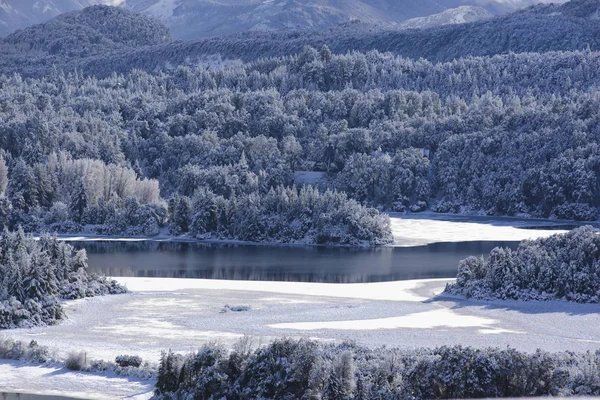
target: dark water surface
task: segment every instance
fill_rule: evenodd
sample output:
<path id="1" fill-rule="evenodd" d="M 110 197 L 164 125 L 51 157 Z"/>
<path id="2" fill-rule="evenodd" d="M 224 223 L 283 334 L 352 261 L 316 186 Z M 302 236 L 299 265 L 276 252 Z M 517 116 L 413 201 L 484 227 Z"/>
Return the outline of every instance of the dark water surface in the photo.
<path id="1" fill-rule="evenodd" d="M 208 245 L 193 243 L 153 242 L 73 242 L 74 247 L 87 249 L 90 271 L 104 274 L 108 276 L 189 278 L 344 283 L 354 283 L 433 278 L 455 278 L 459 261 L 471 255 L 486 255 L 496 246 L 518 247 L 518 242 L 488 241 L 473 242 L 437 243 L 424 246 L 368 249 L 311 247 L 227 245 Z"/>

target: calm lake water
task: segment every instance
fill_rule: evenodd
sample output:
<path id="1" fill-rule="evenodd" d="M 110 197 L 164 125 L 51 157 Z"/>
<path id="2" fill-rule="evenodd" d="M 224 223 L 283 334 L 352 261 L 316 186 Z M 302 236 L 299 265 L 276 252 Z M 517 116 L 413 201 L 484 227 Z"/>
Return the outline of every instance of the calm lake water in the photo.
<path id="1" fill-rule="evenodd" d="M 311 247 L 226 245 L 208 245 L 193 243 L 149 242 L 73 242 L 74 247 L 87 249 L 91 272 L 101 273 L 108 276 L 198 278 L 211 279 L 353 283 L 432 278 L 455 278 L 459 261 L 471 255 L 486 255 L 496 246 L 518 247 L 518 242 L 481 241 L 476 242 L 437 243 L 426 246 L 366 249 Z"/>

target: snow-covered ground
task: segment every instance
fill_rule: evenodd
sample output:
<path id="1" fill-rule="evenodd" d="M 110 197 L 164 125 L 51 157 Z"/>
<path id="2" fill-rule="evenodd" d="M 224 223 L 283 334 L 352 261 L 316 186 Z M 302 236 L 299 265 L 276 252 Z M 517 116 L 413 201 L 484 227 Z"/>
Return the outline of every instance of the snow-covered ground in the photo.
<path id="1" fill-rule="evenodd" d="M 440 242 L 489 241 L 518 241 L 543 237 L 558 233 L 563 233 L 567 230 L 560 227 L 572 228 L 580 223 L 565 221 L 500 217 L 472 216 L 441 214 L 427 212 L 414 214 L 390 213 L 392 231 L 394 236 L 394 246 L 410 247 Z"/>
<path id="2" fill-rule="evenodd" d="M 57 326 L 6 331 L 7 335 L 26 341 L 34 340 L 57 349 L 64 353 L 70 350 L 85 350 L 91 358 L 111 359 L 120 354 L 137 354 L 146 359 L 157 360 L 161 350 L 169 348 L 181 352 L 192 351 L 207 342 L 215 340 L 229 346 L 245 334 L 255 337 L 257 342 L 265 343 L 277 337 L 306 337 L 329 341 L 354 340 L 360 344 L 372 346 L 426 347 L 459 344 L 481 347 L 494 346 L 510 346 L 527 352 L 540 348 L 553 351 L 564 350 L 596 350 L 600 345 L 600 305 L 585 305 L 562 302 L 521 302 L 505 301 L 483 302 L 443 296 L 437 297 L 449 280 L 429 280 L 358 284 L 324 284 L 312 283 L 131 278 L 117 278 L 133 291 L 129 294 L 73 301 L 66 304 L 69 320 Z M 32 391 L 62 387 L 79 392 L 98 390 L 101 381 L 103 395 L 110 398 L 137 395 L 150 385 L 113 377 L 96 379 L 93 375 L 48 370 L 38 367 L 25 367 L 10 363 L 0 365 L 0 389 Z M 223 311 L 225 305 L 235 306 L 240 305 L 250 306 L 250 310 L 243 312 Z M 77 381 L 77 386 L 56 382 L 58 378 Z M 89 386 L 81 378 L 89 375 Z"/>
<path id="3" fill-rule="evenodd" d="M 263 343 L 278 337 L 306 337 L 329 341 L 354 340 L 360 344 L 372 346 L 426 347 L 457 344 L 485 347 L 489 346 L 512 347 L 526 351 L 538 349 L 586 351 L 600 348 L 600 305 L 584 305 L 561 302 L 516 302 L 506 301 L 482 302 L 439 295 L 449 280 L 428 280 L 357 284 L 333 284 L 276 282 L 171 279 L 117 278 L 132 291 L 124 295 L 79 300 L 64 303 L 69 319 L 57 326 L 6 331 L 5 335 L 26 341 L 34 340 L 54 348 L 62 356 L 72 350 L 87 351 L 88 357 L 109 360 L 120 354 L 137 354 L 148 360 L 157 360 L 161 351 L 169 348 L 181 352 L 192 351 L 208 341 L 218 341 L 229 346 L 245 334 Z M 550 226 L 558 227 L 561 222 L 426 214 L 402 215 L 391 214 L 396 246 L 422 245 L 427 243 L 479 240 L 508 241 L 539 237 L 561 232 L 557 230 L 523 229 L 523 227 Z M 61 394 L 87 398 L 149 397 L 153 383 L 115 377 L 78 373 L 46 367 L 3 361 L 0 365 L 0 391 L 19 391 L 32 393 Z M 226 306 L 251 306 L 247 312 L 224 311 Z"/>
<path id="4" fill-rule="evenodd" d="M 9 361 L 3 360 L 0 364 L 0 392 L 37 394 L 48 396 L 66 396 L 76 398 L 98 400 L 124 398 L 141 400 L 149 398 L 153 389 L 154 382 L 148 381 L 139 381 L 113 376 L 102 376 L 95 374 L 68 371 L 58 367 L 27 364 L 19 361 Z"/>

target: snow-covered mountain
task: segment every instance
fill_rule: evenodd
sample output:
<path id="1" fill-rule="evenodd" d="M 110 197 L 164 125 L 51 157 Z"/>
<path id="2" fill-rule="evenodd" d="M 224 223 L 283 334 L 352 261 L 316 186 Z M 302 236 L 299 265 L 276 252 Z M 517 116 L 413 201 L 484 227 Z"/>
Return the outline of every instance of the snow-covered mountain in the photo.
<path id="1" fill-rule="evenodd" d="M 458 24 L 484 20 L 493 17 L 493 14 L 482 7 L 478 6 L 460 6 L 460 7 L 449 9 L 437 14 L 434 14 L 429 16 L 413 18 L 400 23 L 400 27 L 405 29 L 412 28 L 425 28 L 453 24 Z"/>
<path id="2" fill-rule="evenodd" d="M 399 27 L 401 22 L 411 19 L 436 15 L 430 19 L 412 21 L 413 26 L 419 22 L 430 26 L 450 23 L 454 20 L 461 20 L 462 15 L 468 21 L 484 18 L 482 11 L 497 14 L 508 12 L 540 2 L 551 2 L 549 0 L 361 0 L 173 0 L 125 0 L 122 5 L 138 12 L 146 13 L 158 18 L 170 28 L 174 37 L 184 39 L 192 39 L 204 37 L 217 36 L 246 31 L 277 31 L 301 29 L 325 29 L 337 24 L 357 19 L 365 23 L 379 25 L 385 28 Z M 483 7 L 477 11 L 462 9 L 461 6 L 472 6 Z M 438 15 L 446 10 L 459 8 L 449 14 Z"/>
<path id="3" fill-rule="evenodd" d="M 299 29 L 323 29 L 355 19 L 389 28 L 399 26 L 402 21 L 422 17 L 433 16 L 428 18 L 411 22 L 412 26 L 421 23 L 431 26 L 437 24 L 446 24 L 454 18 L 460 20 L 460 12 L 454 11 L 449 15 L 432 16 L 442 13 L 446 10 L 463 6 L 478 6 L 493 14 L 503 13 L 534 4 L 552 0 L 351 0 L 0 0 L 0 36 L 5 36 L 14 31 L 34 24 L 46 21 L 59 14 L 97 4 L 120 6 L 158 18 L 170 28 L 174 37 L 184 39 L 190 39 L 222 35 L 247 31 L 277 31 Z M 465 18 L 482 14 L 464 13 Z"/>
<path id="4" fill-rule="evenodd" d="M 66 12 L 80 9 L 96 3 L 102 0 L 0 0 L 0 36 L 4 36 L 18 29 L 42 22 L 50 19 L 58 15 Z"/>

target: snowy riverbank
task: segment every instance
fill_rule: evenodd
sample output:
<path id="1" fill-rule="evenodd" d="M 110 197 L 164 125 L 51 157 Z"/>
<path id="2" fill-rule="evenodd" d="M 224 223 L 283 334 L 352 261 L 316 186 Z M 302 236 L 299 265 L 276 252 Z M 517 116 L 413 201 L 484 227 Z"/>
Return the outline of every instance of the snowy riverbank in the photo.
<path id="1" fill-rule="evenodd" d="M 561 302 L 515 302 L 507 301 L 481 302 L 443 296 L 437 297 L 449 280 L 427 280 L 361 284 L 323 284 L 309 283 L 170 279 L 118 278 L 131 290 L 129 294 L 73 301 L 65 304 L 69 319 L 58 326 L 6 331 L 6 335 L 25 341 L 34 340 L 57 349 L 62 355 L 70 350 L 85 350 L 91 358 L 111 359 L 120 354 L 137 354 L 146 359 L 157 360 L 161 350 L 169 348 L 179 352 L 191 351 L 207 341 L 218 341 L 229 346 L 245 334 L 263 343 L 277 337 L 307 337 L 327 341 L 354 340 L 360 344 L 371 346 L 426 347 L 460 344 L 478 347 L 498 346 L 530 351 L 540 348 L 551 351 L 568 350 L 578 351 L 595 350 L 600 347 L 600 305 L 586 305 Z M 11 376 L 0 384 L 0 389 L 29 391 L 55 387 L 55 376 L 79 381 L 83 374 L 64 371 L 43 371 L 42 367 L 25 368 L 14 363 L 0 364 L 0 376 Z M 151 390 L 151 384 L 113 377 L 102 377 L 103 393 L 112 398 L 137 395 L 145 389 Z M 226 311 L 225 306 L 250 306 L 249 311 L 241 312 Z M 80 385 L 94 392 L 98 387 L 92 381 L 88 387 L 81 380 Z"/>

